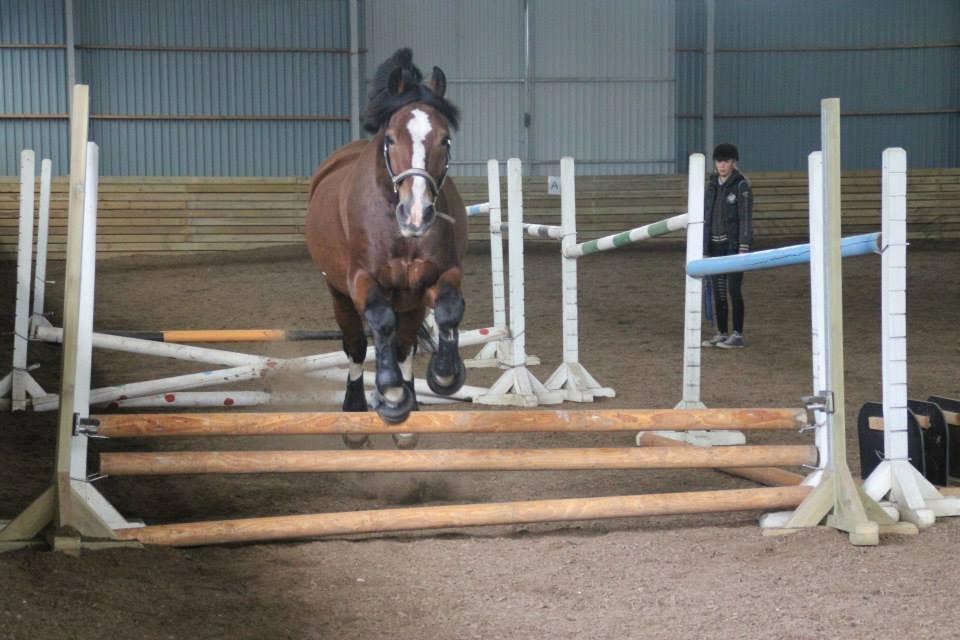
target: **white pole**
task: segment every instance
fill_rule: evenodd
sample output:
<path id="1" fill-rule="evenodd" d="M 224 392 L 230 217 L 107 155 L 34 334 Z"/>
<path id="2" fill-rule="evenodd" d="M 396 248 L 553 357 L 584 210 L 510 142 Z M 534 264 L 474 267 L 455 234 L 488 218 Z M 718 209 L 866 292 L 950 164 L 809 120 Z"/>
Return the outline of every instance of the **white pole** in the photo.
<path id="1" fill-rule="evenodd" d="M 706 408 L 701 401 L 701 335 L 702 313 L 702 283 L 700 279 L 685 275 L 683 380 L 682 399 L 675 407 L 679 409 Z M 691 154 L 689 158 L 688 189 L 688 212 L 686 258 L 687 264 L 703 258 L 705 166 L 705 156 L 701 154 Z"/>
<path id="2" fill-rule="evenodd" d="M 538 404 L 552 404 L 562 402 L 565 394 L 561 391 L 551 391 L 535 378 L 526 367 L 524 299 L 524 258 L 523 249 L 524 239 L 522 201 L 522 168 L 520 159 L 512 158 L 507 161 L 509 281 L 509 325 L 510 335 L 509 352 L 504 363 L 507 369 L 485 394 L 472 398 L 475 403 L 532 407 Z M 491 197 L 491 214 L 493 214 L 494 199 Z"/>
<path id="3" fill-rule="evenodd" d="M 20 199 L 18 235 L 17 281 L 15 313 L 11 407 L 12 411 L 21 411 L 26 409 L 27 383 L 27 355 L 29 324 L 34 205 L 35 155 L 33 150 L 22 150 L 20 158 Z"/>
<path id="4" fill-rule="evenodd" d="M 262 356 L 176 343 L 167 343 L 94 332 L 92 336 L 93 346 L 98 349 L 102 349 L 209 364 L 225 366 L 237 366 L 251 364 L 262 364 L 278 360 Z M 39 341 L 57 343 L 63 341 L 63 329 L 50 326 L 39 326 L 34 331 L 34 338 Z"/>
<path id="5" fill-rule="evenodd" d="M 523 368 L 526 364 L 525 337 L 525 318 L 523 304 L 525 298 L 524 281 L 524 259 L 523 246 L 524 242 L 523 223 L 522 174 L 521 160 L 513 157 L 507 161 L 508 217 L 509 284 L 510 330 L 512 341 L 509 365 Z"/>
<path id="6" fill-rule="evenodd" d="M 242 390 L 238 391 L 210 391 L 180 392 L 117 400 L 106 405 L 112 408 L 152 408 L 157 407 L 206 408 L 215 407 L 225 409 L 262 406 L 289 406 L 294 405 L 313 406 L 329 404 L 338 405 L 342 403 L 345 393 L 341 390 L 322 390 L 310 392 L 289 392 L 251 391 Z M 452 404 L 458 400 L 444 397 L 422 396 L 418 394 L 418 401 L 422 404 Z M 372 401 L 373 394 L 372 390 L 367 392 L 368 403 Z"/>
<path id="7" fill-rule="evenodd" d="M 51 197 L 52 163 L 50 159 L 43 159 L 41 165 L 41 180 L 36 247 L 36 259 L 34 273 L 33 316 L 34 322 L 41 322 L 45 320 L 44 311 L 45 299 L 46 272 L 48 249 L 49 219 L 50 201 Z"/>
<path id="8" fill-rule="evenodd" d="M 98 176 L 98 145 L 89 141 L 86 146 L 86 167 L 83 209 L 79 303 L 79 313 L 76 338 L 76 366 L 74 378 L 74 412 L 81 418 L 88 418 L 90 405 L 93 340 L 93 317 L 94 313 Z M 75 480 L 86 481 L 87 469 L 87 435 L 76 435 L 72 437 L 70 477 Z"/>
<path id="9" fill-rule="evenodd" d="M 560 162 L 561 198 L 561 224 L 563 231 L 561 246 L 562 296 L 563 359 L 564 363 L 579 363 L 578 328 L 578 258 L 566 257 L 566 251 L 577 245 L 576 232 L 576 200 L 574 159 L 570 157 L 563 157 Z"/>
<path id="10" fill-rule="evenodd" d="M 468 211 L 468 215 L 488 214 L 490 246 L 492 293 L 493 328 L 504 331 L 506 336 L 494 342 L 490 341 L 472 358 L 465 360 L 465 365 L 469 367 L 490 367 L 507 366 L 512 348 L 507 321 L 506 292 L 504 277 L 504 265 L 502 231 L 507 230 L 502 222 L 502 212 L 500 182 L 500 165 L 496 159 L 488 159 L 487 167 L 488 202 L 471 206 Z M 465 346 L 464 333 L 460 333 L 459 347 Z"/>
<path id="11" fill-rule="evenodd" d="M 499 161 L 493 159 L 489 159 L 487 165 L 489 216 L 492 289 L 493 301 L 493 327 L 507 327 L 505 282 L 504 277 L 504 264 L 501 226 L 502 220 Z"/>
<path id="12" fill-rule="evenodd" d="M 822 152 L 816 150 L 808 155 L 808 195 L 809 217 L 811 316 L 811 341 L 813 394 L 819 394 L 827 388 L 824 376 L 826 368 L 826 352 L 824 324 L 823 229 L 823 159 Z M 828 466 L 830 452 L 828 434 L 825 426 L 826 414 L 821 410 L 815 410 L 814 414 L 817 427 L 815 433 L 815 443 L 819 451 L 818 473 L 808 477 L 809 484 L 817 483 L 823 470 Z"/>
<path id="13" fill-rule="evenodd" d="M 908 441 L 906 331 L 906 213 L 907 166 L 905 150 L 899 148 L 890 148 L 883 151 L 883 168 L 882 187 L 883 209 L 882 229 L 883 249 L 881 260 L 883 277 L 882 300 L 882 334 L 884 443 L 885 459 L 892 461 L 908 461 Z"/>

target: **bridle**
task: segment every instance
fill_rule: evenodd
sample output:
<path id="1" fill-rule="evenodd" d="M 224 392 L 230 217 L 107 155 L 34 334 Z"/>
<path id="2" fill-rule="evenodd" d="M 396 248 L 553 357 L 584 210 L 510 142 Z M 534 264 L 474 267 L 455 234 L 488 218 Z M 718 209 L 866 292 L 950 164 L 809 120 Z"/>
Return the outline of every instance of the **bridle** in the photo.
<path id="1" fill-rule="evenodd" d="M 389 156 L 387 140 L 385 135 L 383 145 L 383 154 L 385 167 L 388 175 L 392 182 L 394 193 L 398 192 L 401 183 L 407 178 L 413 176 L 418 176 L 424 178 L 432 190 L 434 197 L 438 197 L 448 172 L 450 158 L 449 145 L 447 148 L 447 156 L 445 165 L 439 180 L 435 180 L 431 174 L 424 169 L 416 168 L 411 168 L 397 174 L 393 172 Z"/>

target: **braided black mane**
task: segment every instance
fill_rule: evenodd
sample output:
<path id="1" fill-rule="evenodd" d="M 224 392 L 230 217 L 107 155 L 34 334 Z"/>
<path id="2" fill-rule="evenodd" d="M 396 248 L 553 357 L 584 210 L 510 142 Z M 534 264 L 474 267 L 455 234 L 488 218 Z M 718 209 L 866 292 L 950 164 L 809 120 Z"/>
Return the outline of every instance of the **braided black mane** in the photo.
<path id="1" fill-rule="evenodd" d="M 375 133 L 388 122 L 390 117 L 399 109 L 408 104 L 416 102 L 432 107 L 446 118 L 453 129 L 459 128 L 459 109 L 441 95 L 435 94 L 427 85 L 423 84 L 423 74 L 412 62 L 413 52 L 407 47 L 398 50 L 378 67 L 371 90 L 368 96 L 369 101 L 363 116 L 364 128 L 371 133 Z M 396 69 L 401 69 L 403 92 L 399 94 L 391 93 L 389 85 L 390 78 Z"/>

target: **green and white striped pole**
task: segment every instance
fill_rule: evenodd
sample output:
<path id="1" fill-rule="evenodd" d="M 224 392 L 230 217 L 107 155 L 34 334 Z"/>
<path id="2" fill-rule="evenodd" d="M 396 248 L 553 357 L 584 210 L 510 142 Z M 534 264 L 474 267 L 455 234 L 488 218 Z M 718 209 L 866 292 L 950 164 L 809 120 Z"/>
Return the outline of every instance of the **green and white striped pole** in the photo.
<path id="1" fill-rule="evenodd" d="M 689 215 L 685 213 L 647 225 L 575 245 L 564 249 L 564 256 L 570 258 L 578 258 L 582 256 L 614 249 L 641 241 L 665 235 L 686 228 Z"/>

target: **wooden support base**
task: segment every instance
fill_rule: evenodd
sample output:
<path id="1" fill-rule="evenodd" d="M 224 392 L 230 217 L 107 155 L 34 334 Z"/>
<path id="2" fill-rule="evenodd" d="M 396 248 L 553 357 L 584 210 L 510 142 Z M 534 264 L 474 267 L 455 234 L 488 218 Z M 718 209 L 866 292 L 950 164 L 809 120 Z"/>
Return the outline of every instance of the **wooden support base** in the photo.
<path id="1" fill-rule="evenodd" d="M 116 537 L 125 540 L 137 540 L 144 544 L 176 546 L 191 546 L 330 536 L 492 525 L 500 525 L 704 513 L 764 510 L 797 507 L 810 492 L 809 486 L 760 488 L 726 491 L 709 491 L 644 495 L 408 508 L 245 519 L 151 526 L 115 531 Z"/>
<path id="2" fill-rule="evenodd" d="M 405 451 L 349 450 L 290 451 L 237 451 L 118 453 L 101 453 L 101 473 L 107 475 L 158 475 L 291 472 L 393 472 L 632 469 L 755 467 L 759 465 L 790 466 L 817 463 L 816 447 L 799 445 L 773 445 L 706 448 L 693 447 L 618 448 L 490 449 L 409 450 Z"/>
<path id="3" fill-rule="evenodd" d="M 237 435 L 302 435 L 319 434 L 464 433 L 577 432 L 601 432 L 724 429 L 755 430 L 795 430 L 806 422 L 801 409 L 755 409 L 649 410 L 517 410 L 413 412 L 403 424 L 387 425 L 374 413 L 305 412 L 291 413 L 127 414 L 97 415 L 100 424 L 98 435 L 110 437 L 169 437 Z"/>

